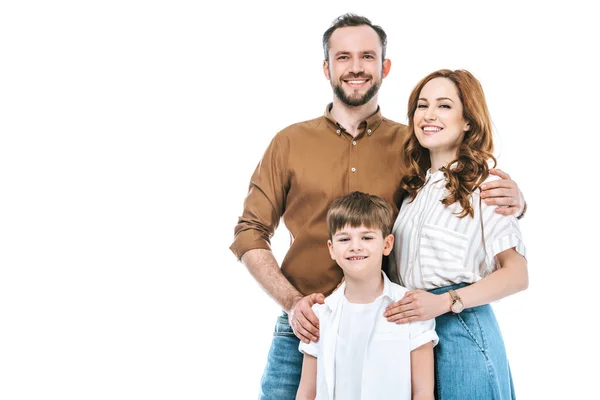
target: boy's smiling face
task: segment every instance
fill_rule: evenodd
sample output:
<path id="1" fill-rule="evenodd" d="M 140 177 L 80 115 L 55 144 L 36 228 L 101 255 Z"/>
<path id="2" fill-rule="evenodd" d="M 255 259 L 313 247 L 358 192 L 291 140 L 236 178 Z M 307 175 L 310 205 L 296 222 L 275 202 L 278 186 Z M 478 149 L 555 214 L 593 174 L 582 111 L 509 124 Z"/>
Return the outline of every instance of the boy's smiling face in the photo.
<path id="1" fill-rule="evenodd" d="M 389 255 L 393 247 L 394 238 L 391 234 L 384 238 L 380 229 L 370 228 L 364 226 L 354 227 L 348 225 L 336 232 L 332 239 L 328 241 L 328 247 L 330 252 L 331 258 L 335 260 L 344 272 L 344 275 L 356 278 L 360 278 L 376 272 L 380 273 L 382 265 L 382 261 L 383 255 Z"/>

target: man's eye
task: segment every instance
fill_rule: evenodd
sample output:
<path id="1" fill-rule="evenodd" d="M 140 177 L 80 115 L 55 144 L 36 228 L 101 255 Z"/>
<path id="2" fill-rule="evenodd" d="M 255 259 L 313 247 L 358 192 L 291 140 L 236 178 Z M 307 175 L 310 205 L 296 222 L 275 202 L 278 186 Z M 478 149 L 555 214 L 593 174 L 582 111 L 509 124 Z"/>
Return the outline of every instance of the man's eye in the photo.
<path id="1" fill-rule="evenodd" d="M 348 56 L 340 56 L 336 59 L 341 60 L 349 59 L 348 58 Z"/>
<path id="2" fill-rule="evenodd" d="M 371 59 L 375 58 L 371 55 L 365 55 L 364 58 Z"/>

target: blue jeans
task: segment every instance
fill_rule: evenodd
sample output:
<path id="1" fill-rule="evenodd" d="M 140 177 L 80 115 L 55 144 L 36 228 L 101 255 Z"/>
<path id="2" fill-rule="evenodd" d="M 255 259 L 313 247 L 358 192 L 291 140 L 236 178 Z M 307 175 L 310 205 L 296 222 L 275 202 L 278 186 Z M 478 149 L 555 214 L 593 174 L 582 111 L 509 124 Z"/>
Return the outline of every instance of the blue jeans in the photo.
<path id="1" fill-rule="evenodd" d="M 298 350 L 299 340 L 295 335 L 289 323 L 287 314 L 284 312 L 277 320 L 271 346 L 269 351 L 267 363 L 261 381 L 259 400 L 295 400 L 296 395 L 300 380 L 303 360 L 303 354 Z"/>
<path id="2" fill-rule="evenodd" d="M 439 343 L 434 347 L 436 384 L 436 400 L 505 400 L 516 399 L 509 365 L 501 333 L 491 306 L 489 304 L 463 310 L 460 314 L 446 313 L 436 318 L 436 332 L 439 337 Z M 435 294 L 444 293 L 451 289 L 457 289 L 467 285 L 460 284 L 429 290 Z"/>

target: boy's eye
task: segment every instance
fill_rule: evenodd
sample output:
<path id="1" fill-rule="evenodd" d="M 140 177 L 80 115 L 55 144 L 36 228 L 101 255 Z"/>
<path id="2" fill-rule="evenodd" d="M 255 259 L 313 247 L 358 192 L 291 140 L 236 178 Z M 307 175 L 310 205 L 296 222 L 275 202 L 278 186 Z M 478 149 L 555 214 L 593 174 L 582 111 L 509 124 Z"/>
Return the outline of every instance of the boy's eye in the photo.
<path id="1" fill-rule="evenodd" d="M 345 242 L 349 240 L 348 238 L 339 238 L 338 241 L 341 242 Z"/>
<path id="2" fill-rule="evenodd" d="M 364 239 L 362 240 L 371 240 L 374 238 L 370 236 L 366 236 L 362 238 Z"/>

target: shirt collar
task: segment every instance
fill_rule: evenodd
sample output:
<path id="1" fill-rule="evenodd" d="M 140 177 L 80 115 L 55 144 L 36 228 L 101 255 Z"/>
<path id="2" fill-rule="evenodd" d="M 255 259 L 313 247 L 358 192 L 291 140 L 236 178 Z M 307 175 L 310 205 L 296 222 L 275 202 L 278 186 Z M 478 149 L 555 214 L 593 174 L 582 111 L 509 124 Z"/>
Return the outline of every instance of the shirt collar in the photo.
<path id="1" fill-rule="evenodd" d="M 337 308 L 342 302 L 344 295 L 346 284 L 345 280 L 340 287 L 335 290 L 332 294 L 325 299 L 324 304 L 333 312 L 335 312 Z M 385 273 L 381 271 L 383 278 L 384 285 L 382 293 L 380 296 L 384 298 L 386 297 L 391 300 L 393 300 L 392 288 L 391 287 L 391 282 Z"/>
<path id="2" fill-rule="evenodd" d="M 374 114 L 362 121 L 360 125 L 363 129 L 363 131 L 366 135 L 371 136 L 376 130 L 380 125 L 383 119 L 380 108 L 378 105 L 377 110 Z M 340 136 L 344 131 L 343 127 L 331 116 L 331 110 L 333 106 L 333 103 L 329 103 L 326 107 L 324 115 L 326 121 L 329 127 L 333 130 Z"/>

